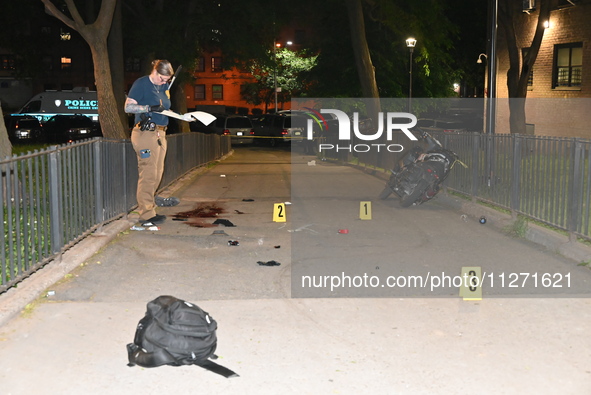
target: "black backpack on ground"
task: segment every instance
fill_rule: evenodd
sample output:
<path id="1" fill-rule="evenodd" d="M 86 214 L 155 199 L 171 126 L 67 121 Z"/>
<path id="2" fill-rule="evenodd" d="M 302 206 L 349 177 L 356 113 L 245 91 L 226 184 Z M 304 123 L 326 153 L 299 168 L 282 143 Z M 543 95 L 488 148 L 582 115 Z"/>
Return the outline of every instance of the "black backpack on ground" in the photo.
<path id="1" fill-rule="evenodd" d="M 172 296 L 160 296 L 148 303 L 146 315 L 139 321 L 135 335 L 134 342 L 127 345 L 129 366 L 155 367 L 165 365 L 177 366 L 194 364 L 226 377 L 238 377 L 236 373 L 209 360 L 218 358 L 214 353 L 217 345 L 217 338 L 216 333 L 217 323 L 209 314 L 194 304 L 181 300 Z"/>

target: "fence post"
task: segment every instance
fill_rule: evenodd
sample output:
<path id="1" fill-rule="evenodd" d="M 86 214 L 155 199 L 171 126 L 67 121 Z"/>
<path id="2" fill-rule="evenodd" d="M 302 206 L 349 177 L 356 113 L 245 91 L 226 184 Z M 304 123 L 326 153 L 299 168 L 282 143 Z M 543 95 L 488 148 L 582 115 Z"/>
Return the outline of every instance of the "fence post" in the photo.
<path id="1" fill-rule="evenodd" d="M 122 168 L 123 180 L 124 202 L 124 211 L 126 218 L 130 209 L 131 209 L 130 198 L 128 191 L 128 187 L 130 167 L 128 161 L 128 157 L 127 153 L 128 147 L 128 140 L 123 140 L 121 144 L 117 144 L 118 147 L 121 147 L 122 162 L 123 170 Z"/>
<path id="2" fill-rule="evenodd" d="M 581 208 L 580 206 L 583 183 L 578 181 L 582 181 L 581 170 L 581 161 L 583 154 L 583 148 L 581 143 L 575 138 L 571 147 L 571 158 L 573 158 L 569 171 L 570 171 L 570 184 L 568 189 L 569 197 L 568 201 L 569 205 L 567 224 L 567 229 L 569 233 L 569 241 L 576 241 L 575 231 L 576 233 L 581 217 Z"/>
<path id="3" fill-rule="evenodd" d="M 476 201 L 476 197 L 478 194 L 479 183 L 480 159 L 479 150 L 481 139 L 481 134 L 476 134 L 478 135 L 474 135 L 472 147 L 472 194 L 471 192 L 473 202 Z"/>
<path id="4" fill-rule="evenodd" d="M 102 181 L 103 177 L 102 164 L 103 163 L 102 156 L 102 139 L 97 139 L 93 144 L 94 164 L 94 175 L 95 205 L 95 223 L 101 224 L 104 220 L 104 212 L 103 185 Z"/>
<path id="5" fill-rule="evenodd" d="M 520 189 L 521 181 L 520 179 L 521 169 L 522 137 L 518 135 L 510 135 L 513 141 L 512 164 L 511 180 L 510 203 L 511 212 L 513 218 L 516 218 L 517 212 L 520 208 Z"/>
<path id="6" fill-rule="evenodd" d="M 49 206 L 51 226 L 51 252 L 55 254 L 59 252 L 63 246 L 63 224 L 61 212 L 62 212 L 61 196 L 61 183 L 59 159 L 60 153 L 59 149 L 55 146 L 55 150 L 49 154 Z"/>

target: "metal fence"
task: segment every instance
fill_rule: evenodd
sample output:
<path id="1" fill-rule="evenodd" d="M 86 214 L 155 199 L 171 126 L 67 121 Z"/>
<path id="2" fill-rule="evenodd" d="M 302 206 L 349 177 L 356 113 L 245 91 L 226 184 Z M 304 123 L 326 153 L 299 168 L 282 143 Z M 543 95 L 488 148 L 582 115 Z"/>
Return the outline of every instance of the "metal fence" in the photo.
<path id="1" fill-rule="evenodd" d="M 591 141 L 582 139 L 500 134 L 491 135 L 475 133 L 433 133 L 444 146 L 454 151 L 468 167 L 455 166 L 444 184 L 447 188 L 474 200 L 483 201 L 525 217 L 567 232 L 571 238 L 579 237 L 591 241 Z M 335 136 L 324 137 L 324 142 L 334 147 L 340 145 L 340 150 L 335 148 L 319 152 L 322 156 L 346 162 L 352 162 L 386 172 L 398 161 L 403 153 L 388 152 L 387 145 L 398 144 L 407 147 L 414 143 L 400 132 L 390 141 L 381 146 L 379 152 L 376 146 L 369 149 L 366 141 L 339 142 Z"/>
<path id="2" fill-rule="evenodd" d="M 103 224 L 127 213 L 136 206 L 137 160 L 130 141 L 95 139 L 68 145 L 58 146 L 0 161 L 2 192 L 0 196 L 0 221 L 5 228 L 0 238 L 0 292 L 4 292 Z M 221 158 L 231 150 L 230 139 L 224 136 L 190 133 L 167 136 L 168 148 L 162 186 L 166 186 L 190 170 Z"/>

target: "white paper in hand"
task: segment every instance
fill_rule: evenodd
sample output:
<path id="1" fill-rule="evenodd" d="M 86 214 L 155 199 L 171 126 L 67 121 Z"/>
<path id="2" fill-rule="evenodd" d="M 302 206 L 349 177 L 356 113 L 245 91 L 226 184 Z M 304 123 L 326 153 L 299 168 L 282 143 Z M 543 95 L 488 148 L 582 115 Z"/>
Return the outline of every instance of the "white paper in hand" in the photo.
<path id="1" fill-rule="evenodd" d="M 189 122 L 193 121 L 198 120 L 202 123 L 207 126 L 208 125 L 216 119 L 216 117 L 206 112 L 200 111 L 194 111 L 196 112 L 192 112 L 184 114 L 184 116 L 189 118 Z"/>
<path id="2" fill-rule="evenodd" d="M 207 126 L 216 119 L 216 117 L 208 113 L 202 111 L 198 111 L 187 113 L 182 115 L 169 110 L 165 110 L 160 113 L 162 114 L 171 117 L 183 120 L 188 122 L 192 122 L 197 120 Z"/>

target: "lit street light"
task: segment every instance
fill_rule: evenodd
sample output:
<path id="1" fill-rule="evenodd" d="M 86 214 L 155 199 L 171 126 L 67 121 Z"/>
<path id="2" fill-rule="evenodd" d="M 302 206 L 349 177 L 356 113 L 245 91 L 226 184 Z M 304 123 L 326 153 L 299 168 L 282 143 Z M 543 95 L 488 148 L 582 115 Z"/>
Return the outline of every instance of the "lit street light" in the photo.
<path id="1" fill-rule="evenodd" d="M 487 128 L 487 116 L 489 115 L 487 111 L 488 107 L 489 88 L 488 83 L 488 57 L 485 53 L 480 53 L 477 60 L 478 65 L 483 63 L 482 58 L 484 57 L 486 60 L 485 70 L 484 85 L 484 90 L 483 94 L 484 102 L 484 113 L 485 115 L 483 121 L 483 132 L 486 132 Z"/>
<path id="2" fill-rule="evenodd" d="M 416 44 L 417 40 L 411 37 L 406 40 L 406 44 L 409 49 L 410 53 L 409 70 L 409 93 L 408 108 L 408 112 L 411 113 L 412 105 L 411 100 L 412 102 L 412 60 L 414 48 Z"/>
<path id="3" fill-rule="evenodd" d="M 485 73 L 484 88 L 484 92 L 483 96 L 486 97 L 487 95 L 487 89 L 488 91 L 487 82 L 488 77 L 487 74 L 488 64 L 487 64 L 485 68 Z M 488 56 L 484 53 L 481 53 L 478 57 L 477 62 L 479 64 L 483 64 L 482 57 L 484 57 L 488 63 Z"/>

